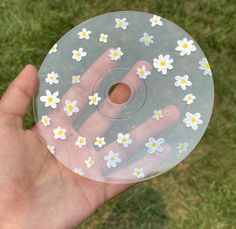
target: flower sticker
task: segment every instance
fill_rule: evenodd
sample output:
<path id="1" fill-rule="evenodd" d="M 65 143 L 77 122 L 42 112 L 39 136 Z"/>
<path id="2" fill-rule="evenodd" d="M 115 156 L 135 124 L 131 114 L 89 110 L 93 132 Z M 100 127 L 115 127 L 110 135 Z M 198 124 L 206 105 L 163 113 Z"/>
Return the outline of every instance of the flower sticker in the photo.
<path id="1" fill-rule="evenodd" d="M 189 93 L 191 94 L 187 94 L 183 99 L 183 101 L 184 101 L 189 105 L 193 103 L 196 98 L 193 94 Z"/>
<path id="2" fill-rule="evenodd" d="M 78 32 L 79 39 L 85 39 L 87 40 L 91 37 L 89 36 L 91 33 L 91 31 L 89 31 L 85 28 L 83 28 L 82 31 Z"/>
<path id="3" fill-rule="evenodd" d="M 90 105 L 98 105 L 98 103 L 101 99 L 102 98 L 98 96 L 98 93 L 95 93 L 95 94 L 88 97 L 90 101 L 89 104 Z"/>
<path id="4" fill-rule="evenodd" d="M 143 168 L 135 168 L 132 174 L 136 177 L 138 178 L 142 178 L 145 177 L 145 176 Z"/>
<path id="5" fill-rule="evenodd" d="M 126 30 L 128 25 L 130 24 L 126 21 L 126 18 L 121 18 L 123 19 L 117 18 L 115 20 L 115 27 L 116 29 L 120 29 L 120 28 L 124 30 Z"/>
<path id="6" fill-rule="evenodd" d="M 80 148 L 81 148 L 86 145 L 86 137 L 79 136 L 75 144 L 77 146 Z"/>
<path id="7" fill-rule="evenodd" d="M 153 114 L 152 118 L 158 121 L 159 120 L 162 118 L 163 118 L 162 110 L 157 110 L 159 111 L 155 110 L 154 111 L 154 116 Z"/>
<path id="8" fill-rule="evenodd" d="M 131 144 L 132 144 L 132 139 L 130 139 L 130 134 L 128 133 L 124 134 L 122 133 L 118 133 L 117 138 L 117 142 L 121 144 L 126 148 Z"/>
<path id="9" fill-rule="evenodd" d="M 83 48 L 79 48 L 78 50 L 73 50 L 72 52 L 73 56 L 72 54 L 72 59 L 73 59 L 77 61 L 81 61 L 81 59 L 87 55 L 87 52 L 84 51 Z"/>
<path id="10" fill-rule="evenodd" d="M 60 94 L 59 93 L 57 90 L 56 92 L 52 94 L 49 90 L 46 90 L 46 93 L 45 91 L 46 95 L 45 96 L 41 96 L 40 99 L 40 101 L 45 103 L 45 107 L 49 107 L 49 106 L 54 109 L 57 107 L 57 103 L 61 102 L 60 101 L 60 99 L 56 97 Z"/>
<path id="11" fill-rule="evenodd" d="M 100 148 L 106 144 L 105 139 L 104 137 L 96 137 L 96 141 L 95 141 L 94 145 L 99 147 Z"/>
<path id="12" fill-rule="evenodd" d="M 149 45 L 154 43 L 153 38 L 154 38 L 151 34 L 149 37 L 148 33 L 144 32 L 143 37 L 142 36 L 139 40 L 140 43 L 144 43 L 145 46 L 149 46 Z"/>
<path id="13" fill-rule="evenodd" d="M 47 148 L 51 154 L 55 154 L 55 147 L 51 145 L 47 145 Z"/>
<path id="14" fill-rule="evenodd" d="M 99 41 L 103 43 L 107 43 L 108 35 L 106 34 L 101 33 L 100 36 Z"/>
<path id="15" fill-rule="evenodd" d="M 119 47 L 115 49 L 110 49 L 109 52 L 109 56 L 111 60 L 115 60 L 116 61 L 120 59 L 123 55 L 123 52 L 122 52 L 120 47 Z"/>
<path id="16" fill-rule="evenodd" d="M 64 140 L 66 139 L 66 129 L 62 128 L 60 126 L 58 127 L 53 130 L 54 136 L 55 139 L 59 139 Z"/>
<path id="17" fill-rule="evenodd" d="M 57 51 L 57 44 L 54 44 L 52 48 L 49 50 L 49 54 L 56 53 Z"/>
<path id="18" fill-rule="evenodd" d="M 72 172 L 79 174 L 77 175 L 84 176 L 85 174 L 85 173 L 82 168 L 76 168 L 72 170 L 74 171 Z"/>
<path id="19" fill-rule="evenodd" d="M 186 125 L 186 127 L 190 127 L 194 130 L 197 130 L 198 129 L 198 125 L 202 124 L 204 122 L 199 118 L 201 118 L 201 114 L 199 113 L 191 114 L 193 113 L 187 112 L 186 114 L 186 118 L 183 119 L 183 121 Z"/>
<path id="20" fill-rule="evenodd" d="M 179 143 L 179 145 L 177 147 L 179 153 L 181 154 L 182 153 L 186 153 L 188 149 L 189 144 L 187 143 Z"/>
<path id="21" fill-rule="evenodd" d="M 207 75 L 212 76 L 212 72 L 211 71 L 210 66 L 206 58 L 205 57 L 203 58 L 199 61 L 199 69 L 203 71 L 204 71 L 204 75 Z"/>
<path id="22" fill-rule="evenodd" d="M 163 145 L 165 141 L 164 138 L 158 138 L 157 140 L 152 137 L 150 139 L 149 137 L 149 142 L 144 145 L 148 148 L 148 153 L 151 154 L 155 153 L 156 152 L 163 152 L 163 150 L 164 150 L 162 145 Z"/>
<path id="23" fill-rule="evenodd" d="M 164 57 L 161 53 L 158 58 L 154 58 L 153 61 L 153 66 L 158 72 L 162 72 L 163 75 L 166 75 L 167 74 L 167 70 L 173 69 L 173 66 L 171 64 L 173 63 L 173 59 L 169 57 L 171 56 L 169 55 L 165 55 Z"/>
<path id="24" fill-rule="evenodd" d="M 87 167 L 88 168 L 89 168 L 93 166 L 95 162 L 91 157 L 88 157 L 86 161 L 85 159 L 85 163 Z"/>
<path id="25" fill-rule="evenodd" d="M 196 49 L 195 45 L 193 45 L 193 40 L 189 40 L 186 38 L 182 39 L 184 40 L 178 40 L 177 42 L 178 46 L 175 49 L 175 50 L 180 52 L 180 56 L 188 55 L 192 54 L 190 53 L 196 51 Z"/>
<path id="26" fill-rule="evenodd" d="M 151 17 L 149 21 L 151 22 L 151 26 L 154 27 L 157 25 L 162 26 L 163 24 L 161 20 L 161 17 L 156 15 L 153 15 L 152 19 Z"/>
<path id="27" fill-rule="evenodd" d="M 54 84 L 58 84 L 59 82 L 58 78 L 58 74 L 53 71 L 53 72 L 47 74 L 47 78 L 45 78 L 45 82 L 51 85 Z"/>
<path id="28" fill-rule="evenodd" d="M 72 113 L 77 113 L 79 112 L 79 108 L 77 106 L 77 102 L 76 100 L 70 101 L 71 100 L 66 100 L 65 103 L 66 106 L 64 107 L 64 111 L 66 111 L 67 116 L 71 116 L 74 114 Z"/>
<path id="29" fill-rule="evenodd" d="M 72 76 L 72 84 L 76 84 L 80 82 L 80 75 L 76 75 Z"/>
<path id="30" fill-rule="evenodd" d="M 175 76 L 175 81 L 176 79 L 175 86 L 177 87 L 181 87 L 182 90 L 186 90 L 187 88 L 187 86 L 192 86 L 192 82 L 190 81 L 189 80 L 189 76 L 187 75 L 182 76 L 184 77 L 179 76 Z"/>
<path id="31" fill-rule="evenodd" d="M 140 77 L 138 78 L 146 79 L 147 77 L 147 76 L 151 75 L 151 72 L 147 70 L 145 65 L 140 66 L 142 67 L 137 67 L 136 74 L 138 76 Z"/>
<path id="32" fill-rule="evenodd" d="M 117 152 L 114 153 L 113 151 L 109 151 L 109 153 L 108 154 L 104 156 L 104 160 L 108 162 L 106 164 L 108 168 L 114 167 L 113 168 L 117 166 L 117 164 L 121 162 L 120 154 Z"/>
<path id="33" fill-rule="evenodd" d="M 50 125 L 51 124 L 50 121 L 51 120 L 49 116 L 48 115 L 44 115 L 41 117 L 41 121 L 45 127 Z"/>

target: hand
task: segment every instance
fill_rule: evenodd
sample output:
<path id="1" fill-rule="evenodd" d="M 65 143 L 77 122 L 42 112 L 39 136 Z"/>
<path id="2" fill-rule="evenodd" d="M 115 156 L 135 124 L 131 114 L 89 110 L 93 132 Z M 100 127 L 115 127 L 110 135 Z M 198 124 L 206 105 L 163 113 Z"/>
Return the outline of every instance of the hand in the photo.
<path id="1" fill-rule="evenodd" d="M 15 80 L 11 84 L 0 101 L 0 161 L 1 165 L 0 176 L 0 228 L 61 228 L 72 228 L 79 224 L 103 204 L 110 199 L 133 185 L 134 184 L 111 184 L 94 181 L 78 175 L 74 173 L 59 162 L 48 150 L 35 127 L 30 130 L 23 130 L 23 118 L 38 88 L 39 82 L 37 75 L 37 71 L 32 65 L 27 65 Z M 151 123 L 151 119 L 142 124 L 142 127 L 153 127 L 145 133 L 144 141 L 150 134 L 156 134 L 162 131 L 177 119 L 179 115 L 178 110 L 173 106 L 169 106 L 163 110 L 167 114 L 165 119 L 159 125 Z M 118 86 L 112 93 L 113 101 L 123 101 L 127 95 L 123 90 L 122 86 Z M 84 129 L 88 129 L 97 118 L 96 115 L 88 118 L 89 122 L 85 122 Z M 64 96 L 63 101 L 74 93 L 72 88 Z M 137 127 L 132 134 L 138 138 L 139 128 L 141 127 Z M 96 134 L 105 130 L 96 129 Z M 166 146 L 166 154 L 163 155 L 168 155 L 168 146 Z M 98 59 L 97 66 L 101 64 Z M 90 155 L 93 152 L 86 152 Z M 107 129 L 110 124 L 105 126 Z M 160 163 L 159 159 L 155 161 Z M 130 73 L 132 77 L 132 69 Z M 138 148 L 137 144 L 134 148 Z"/>

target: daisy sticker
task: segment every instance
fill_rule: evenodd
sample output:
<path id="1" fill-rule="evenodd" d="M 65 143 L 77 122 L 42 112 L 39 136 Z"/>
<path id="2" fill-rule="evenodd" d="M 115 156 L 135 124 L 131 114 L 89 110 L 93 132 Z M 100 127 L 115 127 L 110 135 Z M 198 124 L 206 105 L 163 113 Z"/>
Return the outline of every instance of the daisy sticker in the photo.
<path id="1" fill-rule="evenodd" d="M 163 118 L 162 110 L 157 110 L 159 111 L 155 110 L 154 111 L 154 116 L 153 114 L 152 118 L 158 121 L 159 120 L 162 118 Z"/>
<path id="2" fill-rule="evenodd" d="M 54 109 L 57 107 L 57 103 L 61 102 L 60 101 L 60 99 L 56 97 L 60 94 L 59 93 L 57 90 L 56 92 L 52 94 L 49 90 L 46 90 L 46 93 L 45 91 L 46 95 L 45 96 L 41 96 L 40 99 L 40 101 L 45 103 L 45 107 L 49 107 L 49 106 Z"/>
<path id="3" fill-rule="evenodd" d="M 117 166 L 117 164 L 121 162 L 120 154 L 117 152 L 114 153 L 113 151 L 109 151 L 109 153 L 108 154 L 104 156 L 104 160 L 108 162 L 106 164 L 108 168 L 114 167 L 113 168 Z"/>
<path id="4" fill-rule="evenodd" d="M 47 149 L 48 149 L 50 153 L 55 154 L 55 147 L 51 145 L 47 145 Z"/>
<path id="5" fill-rule="evenodd" d="M 109 52 L 109 56 L 111 60 L 115 60 L 116 61 L 120 59 L 123 55 L 123 52 L 122 52 L 120 47 L 119 47 L 115 49 L 110 49 Z"/>
<path id="6" fill-rule="evenodd" d="M 163 24 L 161 20 L 161 17 L 156 15 L 153 15 L 152 19 L 151 17 L 149 21 L 151 22 L 151 26 L 153 27 L 157 25 L 162 26 Z"/>
<path id="7" fill-rule="evenodd" d="M 49 50 L 49 54 L 56 53 L 57 51 L 57 44 L 54 44 L 52 48 Z"/>
<path id="8" fill-rule="evenodd" d="M 153 38 L 154 38 L 151 34 L 149 37 L 148 33 L 144 32 L 143 37 L 142 36 L 139 40 L 140 43 L 144 43 L 145 46 L 149 46 L 149 45 L 154 43 Z"/>
<path id="9" fill-rule="evenodd" d="M 171 64 L 173 63 L 173 59 L 169 57 L 171 56 L 169 55 L 165 55 L 164 57 L 161 53 L 158 58 L 154 58 L 153 61 L 153 67 L 157 69 L 158 72 L 162 72 L 163 75 L 166 75 L 167 74 L 167 70 L 173 69 L 173 66 Z"/>
<path id="10" fill-rule="evenodd" d="M 145 65 L 140 66 L 142 67 L 137 67 L 136 74 L 138 76 L 140 77 L 138 78 L 146 79 L 148 75 L 149 76 L 151 73 L 151 72 L 147 70 Z"/>
<path id="11" fill-rule="evenodd" d="M 100 36 L 99 41 L 105 43 L 107 43 L 108 35 L 106 34 L 101 33 Z"/>
<path id="12" fill-rule="evenodd" d="M 151 154 L 155 153 L 156 152 L 163 152 L 163 150 L 164 150 L 162 145 L 163 145 L 165 141 L 164 138 L 158 138 L 157 140 L 152 137 L 150 139 L 149 137 L 149 142 L 144 145 L 148 148 L 148 153 Z"/>
<path id="13" fill-rule="evenodd" d="M 115 20 L 115 27 L 116 29 L 120 29 L 120 28 L 124 30 L 126 30 L 128 25 L 130 24 L 126 21 L 126 18 L 121 18 L 123 19 L 117 18 Z"/>
<path id="14" fill-rule="evenodd" d="M 212 76 L 212 72 L 211 71 L 210 66 L 206 58 L 205 57 L 203 58 L 199 61 L 199 69 L 203 71 L 204 71 L 204 75 L 207 75 Z"/>
<path id="15" fill-rule="evenodd" d="M 85 28 L 83 28 L 82 31 L 78 32 L 79 39 L 84 39 L 88 40 L 90 37 L 89 36 L 91 33 L 91 31 L 89 31 Z"/>
<path id="16" fill-rule="evenodd" d="M 73 50 L 72 52 L 73 56 L 72 54 L 72 59 L 73 59 L 77 61 L 81 61 L 81 59 L 87 55 L 87 52 L 84 51 L 83 48 L 79 48 L 78 50 Z"/>
<path id="17" fill-rule="evenodd" d="M 86 137 L 79 136 L 75 144 L 77 146 L 80 148 L 81 148 L 86 145 Z"/>
<path id="18" fill-rule="evenodd" d="M 179 153 L 181 154 L 182 153 L 186 153 L 188 149 L 188 145 L 190 144 L 187 143 L 179 143 L 179 145 L 177 147 Z"/>
<path id="19" fill-rule="evenodd" d="M 145 177 L 145 176 L 143 168 L 135 168 L 132 174 L 136 177 L 138 178 L 142 178 Z"/>
<path id="20" fill-rule="evenodd" d="M 72 172 L 79 174 L 77 175 L 84 176 L 85 174 L 85 173 L 82 168 L 76 168 L 72 170 L 74 171 Z"/>
<path id="21" fill-rule="evenodd" d="M 74 114 L 72 113 L 77 113 L 79 112 L 79 108 L 77 106 L 77 102 L 76 100 L 70 101 L 71 100 L 66 100 L 65 103 L 66 106 L 64 107 L 64 111 L 66 111 L 67 116 L 71 116 Z"/>
<path id="22" fill-rule="evenodd" d="M 66 139 L 66 129 L 62 128 L 60 126 L 58 127 L 53 130 L 54 136 L 55 139 L 59 139 L 63 140 Z"/>
<path id="23" fill-rule="evenodd" d="M 89 100 L 89 105 L 98 105 L 98 103 L 101 99 L 102 98 L 98 96 L 98 93 L 95 93 L 95 94 L 88 97 L 90 101 Z"/>
<path id="24" fill-rule="evenodd" d="M 189 93 L 191 94 L 187 94 L 183 99 L 183 101 L 184 101 L 189 105 L 193 103 L 196 98 L 193 94 Z"/>
<path id="25" fill-rule="evenodd" d="M 80 82 L 80 75 L 76 75 L 72 76 L 72 84 L 76 84 Z"/>
<path id="26" fill-rule="evenodd" d="M 193 113 L 187 112 L 186 114 L 186 118 L 183 119 L 183 121 L 186 125 L 186 127 L 190 127 L 194 130 L 197 130 L 198 129 L 198 125 L 202 124 L 204 122 L 199 118 L 201 118 L 201 114 L 199 113 L 191 114 Z"/>
<path id="27" fill-rule="evenodd" d="M 188 55 L 192 54 L 190 53 L 196 51 L 196 49 L 195 45 L 193 45 L 193 40 L 187 40 L 187 38 L 182 39 L 184 40 L 178 40 L 177 42 L 178 46 L 175 49 L 175 50 L 180 52 L 180 56 Z"/>
<path id="28" fill-rule="evenodd" d="M 96 137 L 96 141 L 95 141 L 94 145 L 99 147 L 100 148 L 106 144 L 105 139 L 104 137 Z"/>
<path id="29" fill-rule="evenodd" d="M 88 168 L 89 168 L 93 166 L 95 162 L 91 157 L 88 157 L 86 161 L 85 159 L 85 163 L 87 167 Z"/>
<path id="30" fill-rule="evenodd" d="M 192 86 L 192 82 L 190 81 L 189 80 L 189 76 L 187 75 L 182 76 L 184 77 L 179 76 L 175 76 L 175 81 L 176 79 L 175 86 L 177 87 L 181 87 L 182 90 L 186 90 L 187 88 L 187 86 Z"/>
<path id="31" fill-rule="evenodd" d="M 121 144 L 126 148 L 132 143 L 132 139 L 130 139 L 130 134 L 128 133 L 124 134 L 122 133 L 118 133 L 117 138 L 117 142 Z"/>
<path id="32" fill-rule="evenodd" d="M 45 82 L 51 85 L 54 84 L 58 84 L 59 82 L 58 78 L 58 74 L 53 71 L 53 72 L 47 74 L 47 78 L 45 78 Z"/>
<path id="33" fill-rule="evenodd" d="M 45 127 L 50 125 L 51 124 L 50 121 L 51 120 L 49 116 L 48 115 L 44 115 L 41 117 L 41 121 Z"/>

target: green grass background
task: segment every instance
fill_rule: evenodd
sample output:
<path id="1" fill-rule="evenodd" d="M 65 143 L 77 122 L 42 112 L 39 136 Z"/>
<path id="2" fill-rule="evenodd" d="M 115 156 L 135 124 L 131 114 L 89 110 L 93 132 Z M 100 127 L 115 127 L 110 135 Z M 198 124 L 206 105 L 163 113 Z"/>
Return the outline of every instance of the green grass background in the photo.
<path id="1" fill-rule="evenodd" d="M 164 175 L 138 185 L 134 188 L 116 198 L 107 204 L 79 227 L 83 229 L 106 229 L 110 228 L 123 229 L 157 229 L 162 228 L 185 229 L 236 229 L 236 105 L 236 0 L 191 0 L 187 1 L 179 0 L 114 0 L 76 0 L 4 0 L 0 0 L 0 96 L 26 63 L 31 63 L 39 67 L 51 46 L 64 34 L 79 23 L 91 17 L 107 12 L 121 10 L 131 10 L 144 11 L 160 15 L 178 24 L 194 37 L 206 54 L 213 70 L 215 86 L 215 105 L 213 115 L 208 130 L 198 146 L 190 156 L 182 163 Z M 32 109 L 30 109 L 25 119 L 25 127 L 31 127 L 34 123 Z"/>

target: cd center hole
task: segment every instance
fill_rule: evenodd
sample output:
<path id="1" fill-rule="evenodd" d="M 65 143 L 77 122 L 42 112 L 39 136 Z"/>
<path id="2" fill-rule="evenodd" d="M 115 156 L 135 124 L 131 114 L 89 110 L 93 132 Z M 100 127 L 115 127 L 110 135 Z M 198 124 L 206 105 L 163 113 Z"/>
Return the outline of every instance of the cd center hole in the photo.
<path id="1" fill-rule="evenodd" d="M 116 104 L 122 104 L 128 101 L 131 95 L 131 91 L 130 87 L 126 83 L 120 82 L 117 83 L 111 86 L 110 90 L 109 88 L 108 96 L 111 102 L 112 102 Z"/>

